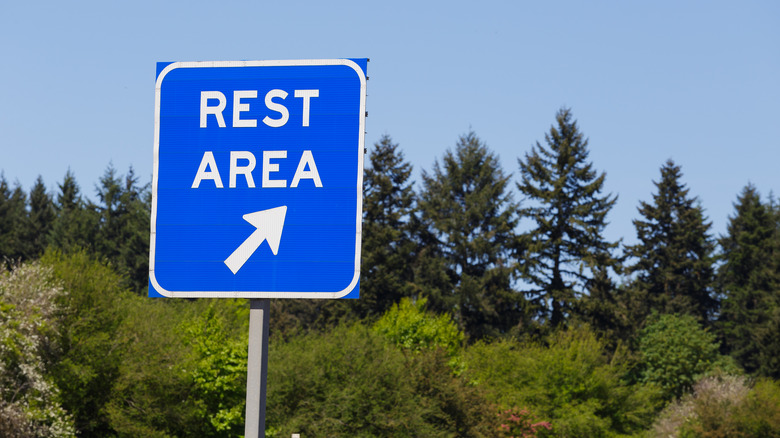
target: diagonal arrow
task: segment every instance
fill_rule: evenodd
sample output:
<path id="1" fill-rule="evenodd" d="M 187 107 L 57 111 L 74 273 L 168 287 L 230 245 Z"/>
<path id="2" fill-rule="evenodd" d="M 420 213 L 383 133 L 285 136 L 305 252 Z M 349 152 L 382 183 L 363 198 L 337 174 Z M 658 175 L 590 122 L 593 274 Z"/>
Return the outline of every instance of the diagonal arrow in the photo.
<path id="1" fill-rule="evenodd" d="M 269 209 L 243 215 L 243 219 L 257 228 L 224 262 L 235 275 L 263 242 L 267 240 L 273 254 L 277 255 L 279 247 L 287 209 L 287 205 L 275 208 Z"/>

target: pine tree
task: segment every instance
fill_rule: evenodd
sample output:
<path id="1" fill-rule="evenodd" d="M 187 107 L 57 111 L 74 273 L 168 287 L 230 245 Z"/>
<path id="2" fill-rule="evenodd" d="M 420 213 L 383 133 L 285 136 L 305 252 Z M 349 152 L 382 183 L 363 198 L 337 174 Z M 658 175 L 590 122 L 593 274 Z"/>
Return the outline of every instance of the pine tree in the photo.
<path id="1" fill-rule="evenodd" d="M 26 213 L 27 199 L 26 194 L 17 182 L 13 190 L 9 186 L 4 176 L 0 173 L 0 262 L 11 263 L 26 259 L 25 225 L 27 221 L 27 211 Z"/>
<path id="2" fill-rule="evenodd" d="M 126 212 L 122 210 L 123 206 L 120 201 L 122 194 L 122 181 L 113 165 L 109 164 L 100 180 L 97 186 L 97 195 L 100 203 L 92 207 L 99 213 L 99 227 L 95 247 L 98 253 L 110 261 L 116 262 L 118 258 L 123 236 L 121 219 Z"/>
<path id="3" fill-rule="evenodd" d="M 369 156 L 370 163 L 364 174 L 364 193 L 363 212 L 360 299 L 351 304 L 361 318 L 368 316 L 379 316 L 399 302 L 402 297 L 409 295 L 413 276 L 413 258 L 415 251 L 415 246 L 411 236 L 409 222 L 415 199 L 411 180 L 412 166 L 405 161 L 397 143 L 393 143 L 390 136 L 385 135 L 375 145 Z"/>
<path id="4" fill-rule="evenodd" d="M 94 208 L 88 208 L 88 204 L 84 201 L 80 194 L 80 189 L 72 172 L 68 169 L 62 183 L 58 184 L 59 192 L 56 197 L 55 206 L 56 217 L 48 237 L 49 244 L 55 248 L 67 252 L 82 249 L 90 251 L 95 251 L 95 238 L 98 226 L 98 217 Z"/>
<path id="5" fill-rule="evenodd" d="M 471 132 L 459 138 L 454 151 L 447 150 L 441 162 L 435 161 L 432 173 L 423 172 L 423 189 L 419 196 L 420 221 L 418 235 L 423 246 L 416 272 L 416 281 L 435 310 L 453 312 L 456 321 L 472 339 L 504 333 L 519 323 L 523 309 L 521 296 L 514 292 L 510 285 L 514 264 L 510 257 L 510 250 L 517 240 L 514 230 L 517 224 L 516 205 L 507 189 L 509 177 L 503 173 L 498 158 Z"/>
<path id="6" fill-rule="evenodd" d="M 762 202 L 755 186 L 749 185 L 742 190 L 735 205 L 735 215 L 729 218 L 727 234 L 720 239 L 721 255 L 723 262 L 718 271 L 718 286 L 724 297 L 718 323 L 724 347 L 740 364 L 748 372 L 755 372 L 767 366 L 761 363 L 761 344 L 756 334 L 767 330 L 774 310 L 780 306 L 780 298 L 777 294 L 780 289 L 780 267 L 778 263 L 778 224 L 774 217 L 771 206 Z"/>
<path id="7" fill-rule="evenodd" d="M 118 271 L 128 277 L 131 288 L 138 292 L 142 291 L 148 283 L 148 261 L 150 218 L 150 198 L 147 185 L 139 187 L 137 178 L 131 167 L 123 179 L 110 164 L 98 185 L 98 197 L 101 203 L 94 207 L 98 213 L 99 223 L 95 248 L 100 255 L 115 265 Z"/>
<path id="8" fill-rule="evenodd" d="M 719 307 L 712 288 L 714 277 L 713 262 L 714 242 L 709 233 L 711 225 L 706 220 L 702 207 L 698 205 L 698 199 L 687 196 L 689 191 L 680 181 L 682 174 L 679 166 L 669 159 L 661 168 L 661 181 L 654 182 L 658 192 L 653 195 L 653 203 L 640 202 L 639 212 L 643 217 L 633 221 L 637 232 L 638 244 L 627 247 L 627 255 L 637 261 L 629 268 L 629 272 L 636 275 L 634 289 L 640 296 L 634 299 L 644 305 L 634 317 L 637 322 L 654 310 L 662 314 L 688 314 L 694 316 L 703 324 L 707 324 Z"/>
<path id="9" fill-rule="evenodd" d="M 149 259 L 150 230 L 151 194 L 148 189 L 148 184 L 142 186 L 138 184 L 138 180 L 132 167 L 125 176 L 123 189 L 120 198 L 120 210 L 124 215 L 121 221 L 123 238 L 118 257 L 120 268 L 129 275 L 131 288 L 140 293 L 147 287 L 149 271 L 148 263 Z"/>
<path id="10" fill-rule="evenodd" d="M 55 214 L 53 202 L 51 196 L 47 191 L 41 175 L 36 180 L 30 192 L 29 199 L 30 207 L 27 220 L 25 226 L 26 255 L 28 259 L 35 259 L 41 256 L 48 245 L 48 235 L 53 225 L 55 218 Z"/>
<path id="11" fill-rule="evenodd" d="M 553 327 L 559 327 L 577 306 L 579 298 L 611 269 L 617 267 L 617 261 L 611 254 L 617 243 L 608 242 L 602 235 L 607 224 L 606 217 L 616 201 L 616 196 L 601 194 L 606 174 L 599 174 L 588 160 L 588 142 L 573 119 L 571 110 L 563 108 L 556 115 L 556 123 L 545 136 L 546 146 L 537 142 L 531 152 L 526 154 L 524 159 L 518 159 L 522 181 L 516 185 L 530 205 L 520 211 L 521 216 L 531 219 L 535 226 L 523 236 L 529 247 L 523 262 L 522 274 L 532 289 L 525 292 L 536 305 L 539 313 Z"/>

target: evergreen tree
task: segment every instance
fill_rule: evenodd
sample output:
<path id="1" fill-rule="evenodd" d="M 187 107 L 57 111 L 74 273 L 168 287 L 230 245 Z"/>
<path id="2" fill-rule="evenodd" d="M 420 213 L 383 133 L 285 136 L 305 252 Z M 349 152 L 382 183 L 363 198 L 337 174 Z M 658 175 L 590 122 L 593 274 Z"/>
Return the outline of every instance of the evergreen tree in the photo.
<path id="1" fill-rule="evenodd" d="M 116 266 L 119 272 L 128 276 L 131 288 L 138 292 L 142 291 L 148 284 L 148 261 L 150 218 L 150 198 L 147 186 L 140 186 L 132 168 L 123 179 L 110 164 L 97 187 L 100 204 L 94 207 L 98 213 L 98 227 L 96 249 L 99 254 Z"/>
<path id="2" fill-rule="evenodd" d="M 0 174 L 0 261 L 8 263 L 22 260 L 26 258 L 25 227 L 27 219 L 27 214 L 26 210 L 27 200 L 26 194 L 17 182 L 13 190 L 9 186 L 4 176 Z"/>
<path id="3" fill-rule="evenodd" d="M 774 217 L 771 206 L 762 202 L 754 186 L 748 185 L 742 190 L 735 205 L 735 215 L 729 218 L 727 234 L 720 239 L 722 263 L 718 272 L 719 288 L 724 297 L 718 323 L 724 346 L 747 372 L 756 372 L 762 367 L 760 355 L 761 347 L 757 335 L 768 328 L 774 309 L 780 307 L 780 267 L 778 263 L 778 224 Z"/>
<path id="4" fill-rule="evenodd" d="M 522 298 L 512 290 L 510 285 L 514 264 L 510 257 L 510 251 L 517 239 L 514 230 L 517 224 L 516 205 L 507 189 L 509 178 L 501 169 L 498 159 L 474 133 L 470 132 L 459 139 L 454 151 L 447 150 L 441 163 L 437 160 L 431 174 L 423 172 L 423 189 L 419 196 L 419 238 L 424 249 L 417 267 L 417 282 L 435 310 L 453 312 L 454 318 L 467 335 L 473 338 L 505 333 L 519 322 L 523 309 Z"/>
<path id="5" fill-rule="evenodd" d="M 96 242 L 96 251 L 108 260 L 115 262 L 118 258 L 123 236 L 121 222 L 124 211 L 120 200 L 122 196 L 122 181 L 113 165 L 109 164 L 96 188 L 99 204 L 92 207 L 99 213 L 99 227 Z"/>
<path id="6" fill-rule="evenodd" d="M 53 202 L 51 196 L 47 191 L 41 175 L 36 180 L 30 192 L 29 200 L 30 206 L 27 220 L 25 226 L 26 255 L 28 259 L 35 259 L 41 256 L 48 245 L 48 235 L 51 229 L 55 219 L 55 214 Z"/>
<path id="7" fill-rule="evenodd" d="M 415 248 L 411 236 L 409 222 L 414 202 L 414 194 L 410 178 L 413 166 L 404 161 L 403 154 L 389 136 L 385 134 L 375 146 L 369 157 L 370 164 L 364 173 L 364 200 L 363 204 L 362 249 L 360 292 L 360 299 L 352 303 L 360 317 L 381 315 L 404 296 L 408 296 L 413 275 L 412 265 Z"/>
<path id="8" fill-rule="evenodd" d="M 580 131 L 569 109 L 560 109 L 556 115 L 556 123 L 545 136 L 546 146 L 537 142 L 531 152 L 526 154 L 524 159 L 518 159 L 522 181 L 516 185 L 531 205 L 520 210 L 521 216 L 530 218 L 536 224 L 524 237 L 529 246 L 522 267 L 523 276 L 533 289 L 525 292 L 535 303 L 540 314 L 553 327 L 559 327 L 577 305 L 579 298 L 598 283 L 604 292 L 609 268 L 617 267 L 617 262 L 611 253 L 618 243 L 610 243 L 602 235 L 607 224 L 606 216 L 616 202 L 616 196 L 601 194 L 606 174 L 599 174 L 588 160 L 588 141 Z"/>
<path id="9" fill-rule="evenodd" d="M 698 200 L 688 196 L 688 189 L 680 181 L 682 174 L 679 166 L 669 159 L 661 168 L 661 181 L 654 182 L 658 192 L 653 195 L 653 204 L 641 202 L 638 210 L 643 219 L 633 220 L 639 243 L 627 248 L 627 254 L 637 260 L 629 269 L 630 273 L 636 274 L 634 289 L 637 296 L 634 301 L 643 304 L 633 319 L 638 322 L 654 310 L 662 314 L 689 314 L 698 319 L 700 323 L 707 324 L 719 306 L 712 289 L 714 272 L 713 265 L 714 242 L 709 233 L 711 224 L 706 221 L 702 207 L 698 205 Z"/>
<path id="10" fill-rule="evenodd" d="M 95 236 L 97 232 L 98 220 L 96 212 L 93 208 L 88 208 L 88 204 L 84 201 L 80 194 L 80 189 L 72 172 L 68 169 L 62 183 L 58 184 L 59 191 L 55 203 L 56 217 L 48 237 L 49 244 L 58 249 L 68 252 L 82 249 L 94 251 L 95 247 Z"/>
<path id="11" fill-rule="evenodd" d="M 120 210 L 125 214 L 121 221 L 122 227 L 122 243 L 119 253 L 119 267 L 129 276 L 131 289 L 139 293 L 147 287 L 149 271 L 148 263 L 149 259 L 151 199 L 151 194 L 148 189 L 148 184 L 140 187 L 132 166 L 125 177 L 123 190 L 120 199 Z"/>

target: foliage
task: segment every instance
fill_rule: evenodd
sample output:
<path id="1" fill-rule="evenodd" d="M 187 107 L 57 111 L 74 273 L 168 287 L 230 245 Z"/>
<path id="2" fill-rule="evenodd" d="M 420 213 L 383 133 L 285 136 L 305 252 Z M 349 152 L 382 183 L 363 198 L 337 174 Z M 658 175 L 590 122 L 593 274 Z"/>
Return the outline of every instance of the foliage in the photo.
<path id="1" fill-rule="evenodd" d="M 580 131 L 569 109 L 560 109 L 556 115 L 556 123 L 545 136 L 546 147 L 538 143 L 522 160 L 518 159 L 521 181 L 517 186 L 519 190 L 531 204 L 520 211 L 521 217 L 531 219 L 535 226 L 523 236 L 529 246 L 521 266 L 523 277 L 534 287 L 526 293 L 533 300 L 540 315 L 554 328 L 560 326 L 575 307 L 578 300 L 592 282 L 596 273 L 615 267 L 617 263 L 611 253 L 618 243 L 610 243 L 602 236 L 606 225 L 606 216 L 616 202 L 616 196 L 602 194 L 606 173 L 598 174 L 588 160 L 588 141 Z"/>
<path id="2" fill-rule="evenodd" d="M 427 300 L 422 297 L 414 301 L 408 298 L 403 298 L 399 304 L 395 305 L 373 325 L 374 330 L 387 338 L 396 345 L 412 351 L 419 351 L 425 348 L 442 348 L 452 355 L 461 347 L 464 337 L 448 315 L 433 315 L 425 311 Z"/>
<path id="3" fill-rule="evenodd" d="M 175 436 L 228 437 L 237 436 L 237 412 L 243 410 L 246 370 L 246 325 L 248 314 L 245 301 L 227 300 L 151 300 L 130 294 L 124 308 L 126 316 L 117 331 L 117 339 L 123 354 L 116 379 L 112 385 L 112 396 L 106 408 L 111 424 L 119 437 L 171 437 Z M 244 425 L 242 411 L 240 424 Z"/>
<path id="4" fill-rule="evenodd" d="M 61 330 L 59 335 L 62 351 L 52 372 L 56 384 L 62 391 L 63 405 L 74 417 L 77 430 L 81 436 L 110 436 L 112 431 L 107 414 L 106 406 L 111 397 L 112 384 L 117 378 L 123 354 L 117 335 L 117 330 L 123 318 L 123 299 L 129 293 L 121 287 L 122 280 L 110 267 L 97 262 L 84 251 L 66 255 L 56 251 L 48 251 L 42 259 L 42 263 L 52 268 L 55 278 L 61 281 L 66 293 L 61 296 L 58 304 L 62 310 Z"/>
<path id="5" fill-rule="evenodd" d="M 761 380 L 751 389 L 746 377 L 725 374 L 704 377 L 694 385 L 693 392 L 671 404 L 662 412 L 648 435 L 654 437 L 749 438 L 763 438 L 780 437 L 780 385 L 776 382 Z"/>
<path id="6" fill-rule="evenodd" d="M 498 437 L 507 438 L 516 438 L 514 437 L 531 438 L 536 437 L 542 429 L 551 430 L 552 428 L 551 423 L 544 421 L 536 421 L 536 419 L 528 410 L 524 409 L 511 408 L 503 411 L 498 415 L 501 419 L 501 423 L 498 429 Z"/>
<path id="7" fill-rule="evenodd" d="M 719 369 L 734 370 L 734 366 L 718 353 L 719 346 L 714 335 L 702 327 L 692 315 L 659 315 L 640 333 L 639 348 L 641 356 L 641 382 L 660 386 L 666 400 L 678 397 L 691 390 L 694 383 L 706 373 Z"/>
<path id="8" fill-rule="evenodd" d="M 194 321 L 185 325 L 187 340 L 192 345 L 195 359 L 191 375 L 196 408 L 194 415 L 199 418 L 207 419 L 212 429 L 199 436 L 239 436 L 243 430 L 244 426 L 247 362 L 247 341 L 245 331 L 241 337 L 232 337 L 223 320 L 216 313 L 213 305 Z"/>
<path id="9" fill-rule="evenodd" d="M 634 302 L 637 308 L 634 319 L 640 322 L 653 311 L 671 314 L 677 313 L 694 315 L 701 323 L 708 323 L 719 306 L 712 289 L 714 272 L 714 242 L 709 233 L 711 224 L 706 221 L 702 207 L 698 205 L 698 199 L 687 196 L 689 191 L 681 181 L 681 168 L 669 159 L 661 168 L 661 180 L 654 183 L 658 191 L 653 196 L 653 204 L 641 202 L 639 209 L 642 219 L 634 220 L 639 244 L 627 247 L 627 254 L 636 260 L 635 264 L 629 267 L 629 271 L 636 275 L 634 289 L 638 295 Z"/>
<path id="10" fill-rule="evenodd" d="M 53 382 L 49 373 L 60 347 L 57 343 L 59 309 L 56 301 L 63 293 L 63 288 L 53 279 L 52 270 L 36 262 L 17 266 L 13 270 L 0 273 L 0 436 L 12 438 L 41 437 L 75 437 L 73 419 L 62 406 L 60 389 Z"/>
<path id="11" fill-rule="evenodd" d="M 419 218 L 418 231 L 421 244 L 425 249 L 421 254 L 415 279 L 435 311 L 452 311 L 455 320 L 468 336 L 475 339 L 505 333 L 520 322 L 523 315 L 523 298 L 513 291 L 510 284 L 514 267 L 510 252 L 517 242 L 514 230 L 517 223 L 516 206 L 507 190 L 509 179 L 502 170 L 498 159 L 474 133 L 469 133 L 460 137 L 454 150 L 447 150 L 441 162 L 435 161 L 432 173 L 423 172 L 423 189 L 419 196 Z"/>
<path id="12" fill-rule="evenodd" d="M 478 385 L 486 388 L 492 401 L 503 407 L 524 406 L 533 414 L 549 421 L 552 425 L 552 431 L 539 431 L 541 436 L 572 437 L 594 437 L 633 433 L 648 427 L 659 406 L 658 392 L 651 387 L 640 385 L 630 385 L 622 379 L 631 363 L 624 352 L 617 352 L 610 358 L 603 341 L 598 340 L 589 329 L 582 327 L 557 332 L 548 339 L 548 345 L 537 343 L 520 344 L 509 339 L 490 343 L 478 343 L 466 351 L 467 375 Z"/>
<path id="13" fill-rule="evenodd" d="M 267 427 L 280 431 L 277 436 L 288 437 L 294 432 L 305 436 L 415 437 L 419 436 L 444 437 L 459 436 L 468 437 L 493 436 L 490 425 L 492 419 L 488 404 L 481 396 L 479 390 L 453 375 L 442 350 L 422 350 L 417 354 L 408 354 L 385 341 L 383 337 L 363 325 L 340 326 L 328 333 L 311 333 L 294 337 L 283 343 L 271 342 L 269 352 Z"/>

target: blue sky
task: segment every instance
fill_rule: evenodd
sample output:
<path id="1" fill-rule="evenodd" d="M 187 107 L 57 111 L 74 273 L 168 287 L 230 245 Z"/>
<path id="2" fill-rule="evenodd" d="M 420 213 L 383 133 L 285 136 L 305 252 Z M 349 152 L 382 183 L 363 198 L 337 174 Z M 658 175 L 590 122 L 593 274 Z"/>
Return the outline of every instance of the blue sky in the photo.
<path id="1" fill-rule="evenodd" d="M 505 172 L 518 176 L 517 160 L 548 132 L 558 108 L 569 106 L 590 143 L 590 157 L 596 169 L 607 172 L 606 190 L 619 195 L 606 235 L 611 239 L 635 240 L 633 220 L 640 200 L 650 201 L 661 165 L 670 158 L 680 165 L 691 194 L 699 198 L 717 234 L 723 233 L 738 192 L 750 181 L 765 195 L 780 192 L 780 139 L 780 3 L 771 1 L 543 2 L 497 1 L 474 2 L 258 1 L 101 1 L 65 2 L 4 2 L 0 8 L 0 143 L 0 168 L 7 179 L 28 189 L 40 174 L 52 192 L 70 167 L 86 195 L 94 199 L 94 186 L 110 162 L 123 174 L 131 165 L 144 182 L 151 180 L 155 66 L 158 61 L 246 60 L 369 57 L 367 147 L 389 133 L 416 169 L 415 180 L 471 129 L 501 158 Z"/>

